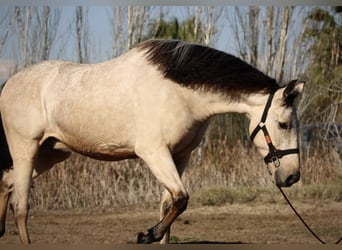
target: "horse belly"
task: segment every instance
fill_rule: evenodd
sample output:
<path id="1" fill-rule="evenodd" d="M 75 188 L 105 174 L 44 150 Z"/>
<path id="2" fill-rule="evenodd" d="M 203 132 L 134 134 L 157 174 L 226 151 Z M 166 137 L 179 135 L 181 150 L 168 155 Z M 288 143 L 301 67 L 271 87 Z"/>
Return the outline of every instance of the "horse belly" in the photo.
<path id="1" fill-rule="evenodd" d="M 116 161 L 136 157 L 134 150 L 135 136 L 135 130 L 131 104 L 124 101 L 125 96 L 117 91 L 111 89 L 97 93 L 94 89 L 90 95 L 88 90 L 84 93 L 87 98 L 81 98 L 78 93 L 74 93 L 60 102 L 51 115 L 51 123 L 58 135 L 58 138 L 67 145 L 72 150 L 86 156 L 100 160 Z"/>
<path id="2" fill-rule="evenodd" d="M 101 119 L 101 117 L 94 115 L 92 119 L 78 120 L 76 114 L 73 121 L 74 122 L 59 124 L 58 129 L 58 138 L 72 150 L 81 154 L 98 160 L 115 161 L 136 157 L 134 150 L 134 132 L 132 130 L 130 125 L 123 124 L 119 121 L 115 121 L 115 116 L 110 116 L 105 119 Z"/>
<path id="3" fill-rule="evenodd" d="M 118 161 L 126 159 L 132 159 L 137 158 L 137 156 L 132 148 L 124 147 L 115 144 L 109 143 L 104 143 L 102 144 L 88 145 L 84 145 L 84 143 L 81 147 L 80 144 L 76 145 L 68 145 L 68 146 L 71 150 L 81 154 L 88 157 L 99 160 L 108 161 Z"/>

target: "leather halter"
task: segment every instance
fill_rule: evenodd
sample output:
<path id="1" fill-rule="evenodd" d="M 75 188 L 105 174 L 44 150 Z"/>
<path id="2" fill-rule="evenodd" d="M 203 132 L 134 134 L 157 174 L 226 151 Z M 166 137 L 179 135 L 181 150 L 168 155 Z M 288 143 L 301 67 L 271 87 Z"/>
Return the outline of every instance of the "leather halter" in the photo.
<path id="1" fill-rule="evenodd" d="M 250 135 L 250 138 L 253 142 L 255 137 L 261 129 L 263 133 L 267 144 L 269 148 L 269 152 L 264 159 L 265 164 L 272 163 L 273 163 L 276 168 L 280 167 L 280 163 L 279 159 L 286 155 L 291 154 L 299 154 L 299 148 L 297 148 L 282 150 L 277 149 L 273 144 L 270 136 L 266 127 L 265 122 L 267 117 L 268 111 L 271 105 L 274 95 L 274 93 L 271 93 L 268 99 L 264 109 L 262 117 L 260 122 Z"/>

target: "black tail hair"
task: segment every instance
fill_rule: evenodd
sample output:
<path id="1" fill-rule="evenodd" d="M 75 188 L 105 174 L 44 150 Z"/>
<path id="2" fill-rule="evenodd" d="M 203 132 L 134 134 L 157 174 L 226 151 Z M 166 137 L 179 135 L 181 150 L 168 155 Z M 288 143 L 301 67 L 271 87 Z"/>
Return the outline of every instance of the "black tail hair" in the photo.
<path id="1" fill-rule="evenodd" d="M 2 178 L 2 174 L 4 170 L 9 170 L 13 165 L 13 161 L 9 151 L 9 149 L 3 125 L 1 115 L 1 111 L 0 114 L 0 181 Z M 6 85 L 7 81 L 5 81 L 0 87 L 0 95 L 2 91 L 4 86 Z"/>
<path id="2" fill-rule="evenodd" d="M 4 130 L 4 129 L 1 117 L 1 112 L 0 115 L 0 182 L 2 178 L 3 171 L 10 170 L 13 165 L 13 163 L 12 158 L 10 154 L 8 145 Z"/>

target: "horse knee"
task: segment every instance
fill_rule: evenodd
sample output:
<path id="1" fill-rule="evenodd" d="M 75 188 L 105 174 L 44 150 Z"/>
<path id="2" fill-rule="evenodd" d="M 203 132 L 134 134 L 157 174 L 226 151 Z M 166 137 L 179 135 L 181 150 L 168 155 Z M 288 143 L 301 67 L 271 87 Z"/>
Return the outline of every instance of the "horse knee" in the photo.
<path id="1" fill-rule="evenodd" d="M 173 197 L 173 207 L 174 207 L 178 210 L 179 214 L 185 211 L 186 210 L 189 198 L 189 196 L 187 192 L 181 192 L 183 193 L 179 193 L 174 199 Z"/>

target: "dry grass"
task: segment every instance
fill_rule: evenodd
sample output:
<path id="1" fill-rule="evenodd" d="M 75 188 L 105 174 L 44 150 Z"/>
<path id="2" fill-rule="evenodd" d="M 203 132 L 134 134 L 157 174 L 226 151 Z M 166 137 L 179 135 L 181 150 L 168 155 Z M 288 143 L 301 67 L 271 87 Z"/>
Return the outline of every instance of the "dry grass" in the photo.
<path id="1" fill-rule="evenodd" d="M 55 167 L 34 180 L 30 204 L 33 209 L 42 210 L 74 208 L 86 208 L 99 207 L 106 208 L 123 205 L 138 204 L 146 204 L 158 202 L 163 189 L 141 160 L 129 160 L 118 162 L 102 162 L 83 157 L 75 154 L 71 158 Z M 248 143 L 238 143 L 233 147 L 229 148 L 226 137 L 198 150 L 194 151 L 190 162 L 183 176 L 183 180 L 189 191 L 193 202 L 203 205 L 211 205 L 236 202 L 249 202 L 264 196 L 268 197 L 268 202 L 272 202 L 271 196 L 268 192 L 272 183 L 262 159 L 257 150 Z M 325 183 L 340 183 L 342 179 L 342 164 L 340 156 L 333 150 L 329 149 L 324 151 L 307 150 L 303 156 L 301 185 L 293 189 L 292 194 L 297 197 L 328 198 L 338 201 L 342 201 L 342 187 L 330 185 L 327 191 Z"/>

